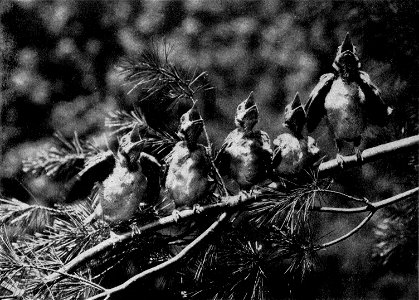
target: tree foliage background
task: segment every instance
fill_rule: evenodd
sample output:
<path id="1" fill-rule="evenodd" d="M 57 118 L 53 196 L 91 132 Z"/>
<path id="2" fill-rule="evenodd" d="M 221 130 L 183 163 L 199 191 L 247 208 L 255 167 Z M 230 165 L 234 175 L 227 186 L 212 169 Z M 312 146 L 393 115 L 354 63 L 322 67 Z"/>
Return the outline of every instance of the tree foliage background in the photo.
<path id="1" fill-rule="evenodd" d="M 1 135 L 0 192 L 4 197 L 14 197 L 24 201 L 48 204 L 56 201 L 61 185 L 44 176 L 34 178 L 22 173 L 21 160 L 52 143 L 51 136 L 57 130 L 70 139 L 76 130 L 81 137 L 96 137 L 99 144 L 104 142 L 99 137 L 104 131 L 104 118 L 107 112 L 117 109 L 129 109 L 136 97 L 122 81 L 115 66 L 122 56 L 140 51 L 152 42 L 164 41 L 174 46 L 169 59 L 184 68 L 197 68 L 208 72 L 208 79 L 214 89 L 202 93 L 200 105 L 212 141 L 217 148 L 234 125 L 233 119 L 236 107 L 253 89 L 261 114 L 259 126 L 273 138 L 281 132 L 282 115 L 284 107 L 298 90 L 304 102 L 321 74 L 330 72 L 335 52 L 346 32 L 350 31 L 361 58 L 363 68 L 380 88 L 384 100 L 394 108 L 391 123 L 385 130 L 371 129 L 366 134 L 365 147 L 412 135 L 417 134 L 418 90 L 418 10 L 416 1 L 250 1 L 219 0 L 155 1 L 59 1 L 6 0 L 0 3 L 1 92 L 0 97 Z M 417 296 L 417 256 L 394 259 L 384 266 L 370 259 L 374 246 L 374 225 L 387 216 L 385 211 L 354 237 L 320 254 L 321 264 L 310 278 L 307 288 L 313 298 L 348 298 L 413 299 Z M 398 155 L 392 159 L 371 164 L 340 174 L 333 183 L 335 188 L 360 197 L 380 199 L 403 191 L 417 184 L 416 156 Z M 321 215 L 325 234 L 347 231 L 360 220 L 356 217 Z M 325 155 L 333 158 L 333 144 L 320 126 L 315 135 Z M 417 253 L 417 243 L 411 246 L 406 253 Z"/>

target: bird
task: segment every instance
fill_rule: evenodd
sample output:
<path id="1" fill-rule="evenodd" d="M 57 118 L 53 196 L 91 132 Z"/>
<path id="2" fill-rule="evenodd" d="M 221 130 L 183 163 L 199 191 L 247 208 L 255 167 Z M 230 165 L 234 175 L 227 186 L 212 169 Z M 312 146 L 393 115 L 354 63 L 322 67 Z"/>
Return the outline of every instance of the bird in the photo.
<path id="1" fill-rule="evenodd" d="M 307 167 L 310 167 L 319 157 L 319 149 L 314 138 L 303 133 L 304 126 L 306 122 L 306 114 L 302 104 L 298 93 L 297 92 L 292 102 L 288 104 L 285 108 L 283 125 L 285 132 L 279 135 L 273 142 L 273 167 L 276 174 L 280 177 L 293 181 L 297 180 L 302 171 Z"/>
<path id="2" fill-rule="evenodd" d="M 305 106 L 307 114 L 307 129 L 310 134 L 318 125 L 324 115 L 326 115 L 327 125 L 331 135 L 334 139 L 337 150 L 336 158 L 339 164 L 342 168 L 344 164 L 343 157 L 341 151 L 345 141 L 353 144 L 354 149 L 358 162 L 362 161 L 362 153 L 359 148 L 363 134 L 368 125 L 374 125 L 383 126 L 387 123 L 389 113 L 391 110 L 385 103 L 381 97 L 379 89 L 373 84 L 368 74 L 361 70 L 361 65 L 348 31 L 343 42 L 339 47 L 333 63 L 334 72 L 322 75 L 318 83 L 312 91 Z"/>
<path id="3" fill-rule="evenodd" d="M 124 135 L 121 139 L 119 149 L 116 155 L 110 150 L 100 153 L 87 161 L 86 166 L 75 177 L 70 183 L 68 197 L 71 202 L 78 199 L 86 195 L 76 190 L 86 191 L 93 188 L 94 184 L 99 182 L 99 188 L 94 198 L 94 212 L 85 220 L 85 224 L 89 224 L 96 220 L 101 219 L 112 225 L 126 221 L 133 217 L 135 212 L 145 203 L 151 205 L 157 202 L 160 188 L 160 173 L 161 165 L 153 156 L 140 151 L 137 147 L 133 146 L 131 142 L 131 133 Z M 136 151 L 129 151 L 134 148 Z"/>
<path id="4" fill-rule="evenodd" d="M 210 179 L 209 179 L 211 167 L 209 155 L 205 147 L 197 142 L 203 130 L 203 120 L 200 115 L 197 106 L 194 104 L 188 111 L 181 116 L 179 125 L 178 134 L 181 140 L 177 142 L 165 160 L 167 168 L 165 182 L 164 186 L 165 190 L 164 194 L 166 198 L 174 204 L 174 214 L 179 211 L 188 208 L 198 208 L 205 198 L 210 186 Z"/>
<path id="5" fill-rule="evenodd" d="M 266 132 L 259 130 L 254 130 L 254 126 L 258 123 L 259 114 L 257 106 L 255 102 L 253 92 L 251 92 L 247 98 L 239 104 L 236 110 L 235 119 L 236 129 L 229 133 L 218 153 L 215 159 L 215 163 L 219 170 L 221 175 L 227 177 L 228 187 L 233 194 L 237 193 L 240 189 L 248 190 L 256 184 L 260 184 L 269 179 L 272 172 L 272 168 L 271 164 L 272 154 L 270 139 Z"/>

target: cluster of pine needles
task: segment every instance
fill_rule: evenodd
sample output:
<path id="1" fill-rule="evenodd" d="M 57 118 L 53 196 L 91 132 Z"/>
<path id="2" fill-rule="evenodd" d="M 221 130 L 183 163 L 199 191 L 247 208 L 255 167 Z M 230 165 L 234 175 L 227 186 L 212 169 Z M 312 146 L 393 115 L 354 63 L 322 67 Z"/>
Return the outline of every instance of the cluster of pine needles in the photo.
<path id="1" fill-rule="evenodd" d="M 264 187 L 254 187 L 252 192 L 258 194 L 258 201 L 240 206 L 206 244 L 200 246 L 175 269 L 167 273 L 164 280 L 157 278 L 149 283 L 160 289 L 170 289 L 185 298 L 208 299 L 268 299 L 279 291 L 286 295 L 293 284 L 302 281 L 307 273 L 314 269 L 316 260 L 315 235 L 311 225 L 311 209 L 316 202 L 315 191 L 328 184 L 313 179 L 312 184 L 298 185 L 291 190 L 280 191 Z M 92 259 L 77 267 L 74 272 L 63 274 L 60 279 L 51 283 L 45 279 L 80 254 L 110 237 L 111 232 L 119 229 L 100 221 L 86 224 L 85 220 L 91 215 L 93 194 L 82 203 L 49 207 L 26 204 L 17 200 L 1 200 L 0 211 L 0 290 L 2 294 L 24 299 L 85 299 L 128 279 L 133 275 L 165 261 L 173 256 L 173 241 L 157 231 L 136 236 L 127 242 L 114 245 L 98 258 Z M 157 123 L 150 124 L 156 114 L 168 124 L 177 125 L 183 110 L 175 111 L 176 104 L 184 100 L 189 101 L 189 108 L 195 101 L 196 93 L 209 88 L 205 72 L 185 72 L 169 62 L 167 47 L 161 57 L 157 48 L 153 47 L 121 62 L 120 67 L 131 92 L 138 90 L 139 98 L 132 112 L 117 111 L 110 113 L 105 122 L 111 133 L 119 139 L 124 135 L 136 133 L 138 149 L 153 155 L 161 162 L 179 140 L 172 126 Z M 23 162 L 24 171 L 38 176 L 44 174 L 56 180 L 64 182 L 73 176 L 95 156 L 110 150 L 100 148 L 92 142 L 83 142 L 76 134 L 70 143 L 61 134 L 56 134 L 57 145 Z M 141 226 L 158 219 L 158 214 L 150 207 L 143 207 L 135 216 L 131 223 Z M 213 176 L 218 185 L 222 186 L 219 177 Z M 269 285 L 277 288 L 270 292 Z M 215 216 L 208 214 L 199 218 Z M 220 193 L 212 198 L 219 199 Z"/>

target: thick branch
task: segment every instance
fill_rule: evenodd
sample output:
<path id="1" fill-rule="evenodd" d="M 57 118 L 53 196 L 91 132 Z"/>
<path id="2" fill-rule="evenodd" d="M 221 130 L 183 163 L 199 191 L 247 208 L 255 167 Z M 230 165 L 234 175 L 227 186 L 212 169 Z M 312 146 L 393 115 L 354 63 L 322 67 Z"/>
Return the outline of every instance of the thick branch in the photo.
<path id="1" fill-rule="evenodd" d="M 55 273 L 46 278 L 46 282 L 53 282 L 61 277 L 60 273 L 66 273 L 71 272 L 87 261 L 96 257 L 105 251 L 112 249 L 115 245 L 129 240 L 133 238 L 135 234 L 130 232 L 118 236 L 112 237 L 85 251 L 63 266 Z M 411 137 L 364 150 L 362 155 L 363 157 L 363 162 L 368 162 L 388 154 L 409 148 L 419 143 L 419 135 Z M 241 194 L 234 196 L 229 196 L 223 197 L 221 202 L 203 207 L 203 212 L 207 213 L 217 210 L 225 210 L 229 208 L 235 208 L 241 204 L 248 203 L 262 199 L 259 191 L 251 194 Z M 176 223 L 178 221 L 170 215 L 151 223 L 145 225 L 139 228 L 137 235 L 146 232 L 160 229 Z M 368 206 L 356 208 L 334 208 L 330 207 L 318 208 L 313 208 L 314 210 L 319 211 L 354 213 L 368 211 Z M 319 168 L 319 173 L 323 174 L 340 169 L 337 160 L 335 159 L 330 161 L 322 163 Z M 179 220 L 185 220 L 193 218 L 198 213 L 194 210 L 190 209 L 179 212 Z M 358 164 L 355 156 L 344 157 L 345 161 L 345 166 L 352 166 Z M 389 203 L 384 202 L 383 207 L 395 202 L 391 198 L 378 202 L 389 201 Z M 413 193 L 417 193 L 416 189 Z"/>
<path id="2" fill-rule="evenodd" d="M 419 135 L 406 138 L 366 149 L 362 153 L 362 162 L 358 162 L 356 155 L 348 156 L 343 156 L 344 162 L 344 167 L 346 168 L 373 161 L 381 158 L 387 155 L 392 154 L 401 150 L 405 150 L 419 144 Z M 320 176 L 324 176 L 333 172 L 341 169 L 341 168 L 336 158 L 332 160 L 328 161 L 320 164 L 318 171 Z"/>
<path id="3" fill-rule="evenodd" d="M 223 212 L 213 224 L 194 240 L 176 255 L 163 263 L 151 268 L 144 271 L 130 278 L 130 279 L 119 285 L 87 299 L 88 300 L 94 300 L 99 299 L 103 297 L 109 297 L 110 295 L 125 289 L 142 278 L 155 273 L 161 271 L 166 268 L 173 265 L 178 262 L 186 256 L 190 251 L 207 237 L 225 220 L 227 216 L 227 212 Z"/>
<path id="4" fill-rule="evenodd" d="M 115 247 L 116 245 L 131 239 L 136 235 L 143 234 L 144 232 L 153 231 L 175 224 L 179 221 L 191 219 L 197 215 L 231 207 L 235 207 L 239 204 L 256 200 L 258 196 L 249 196 L 245 194 L 240 194 L 240 195 L 224 197 L 222 202 L 202 207 L 202 211 L 198 213 L 195 209 L 188 209 L 179 212 L 178 218 L 171 216 L 161 218 L 153 222 L 140 227 L 137 233 L 129 232 L 119 235 L 111 237 L 108 239 L 85 251 L 63 266 L 55 273 L 46 278 L 46 282 L 50 283 L 60 278 L 62 273 L 67 273 L 72 271 L 87 261 L 96 257 L 100 254 Z"/>

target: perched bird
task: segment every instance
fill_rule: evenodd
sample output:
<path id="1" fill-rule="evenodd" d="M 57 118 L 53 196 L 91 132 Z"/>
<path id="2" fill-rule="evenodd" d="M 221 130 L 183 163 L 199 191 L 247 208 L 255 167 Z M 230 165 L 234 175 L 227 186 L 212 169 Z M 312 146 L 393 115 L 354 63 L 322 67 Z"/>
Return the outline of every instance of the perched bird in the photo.
<path id="1" fill-rule="evenodd" d="M 304 168 L 308 167 L 314 163 L 319 157 L 319 149 L 316 144 L 315 140 L 311 137 L 303 134 L 303 130 L 306 120 L 306 114 L 300 100 L 298 92 L 292 102 L 285 107 L 284 118 L 284 124 L 285 132 L 279 135 L 273 142 L 274 147 L 273 154 L 273 167 L 277 175 L 283 178 L 295 180 Z"/>
<path id="2" fill-rule="evenodd" d="M 268 179 L 271 174 L 271 165 L 272 153 L 269 136 L 265 132 L 253 129 L 257 123 L 259 114 L 252 92 L 247 99 L 240 103 L 237 108 L 235 118 L 236 129 L 231 132 L 226 138 L 223 145 L 217 155 L 215 162 L 222 176 L 226 176 L 238 186 L 233 192 L 234 193 L 241 189 L 250 189 L 253 185 L 261 183 Z"/>
<path id="3" fill-rule="evenodd" d="M 358 160 L 362 160 L 361 152 L 359 148 L 361 141 L 361 137 L 366 128 L 369 124 L 382 126 L 386 123 L 389 109 L 382 99 L 378 88 L 372 83 L 368 74 L 360 70 L 360 64 L 355 47 L 352 43 L 348 32 L 343 42 L 338 48 L 337 54 L 333 64 L 335 72 L 322 75 L 319 82 L 310 95 L 306 105 L 307 119 L 307 128 L 310 133 L 315 129 L 324 115 L 326 115 L 328 127 L 337 147 L 337 158 L 341 166 L 343 166 L 343 159 L 340 153 L 343 146 L 343 141 L 352 142 L 357 156 Z"/>
<path id="4" fill-rule="evenodd" d="M 139 207 L 141 203 L 146 203 L 152 205 L 157 202 L 160 188 L 160 182 L 159 175 L 161 166 L 153 156 L 139 151 L 128 151 L 133 148 L 130 141 L 129 133 L 122 138 L 120 148 L 116 156 L 110 151 L 102 153 L 87 162 L 86 167 L 78 173 L 72 183 L 69 195 L 70 200 L 75 200 L 75 196 L 80 194 L 73 191 L 81 187 L 86 191 L 88 187 L 92 188 L 94 183 L 101 182 L 100 186 L 95 198 L 95 212 L 85 221 L 88 223 L 96 219 L 102 219 L 111 224 L 118 223 L 130 219 Z M 113 166 L 110 172 L 109 166 Z"/>
<path id="5" fill-rule="evenodd" d="M 165 196 L 174 203 L 176 211 L 186 208 L 196 207 L 205 197 L 210 185 L 209 179 L 210 167 L 209 157 L 205 147 L 198 143 L 198 139 L 203 129 L 203 121 L 195 104 L 191 109 L 181 116 L 178 134 L 182 139 L 174 147 L 166 159 L 167 169 L 165 184 Z"/>

